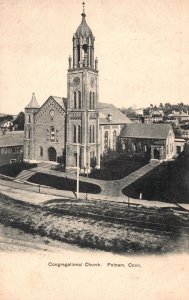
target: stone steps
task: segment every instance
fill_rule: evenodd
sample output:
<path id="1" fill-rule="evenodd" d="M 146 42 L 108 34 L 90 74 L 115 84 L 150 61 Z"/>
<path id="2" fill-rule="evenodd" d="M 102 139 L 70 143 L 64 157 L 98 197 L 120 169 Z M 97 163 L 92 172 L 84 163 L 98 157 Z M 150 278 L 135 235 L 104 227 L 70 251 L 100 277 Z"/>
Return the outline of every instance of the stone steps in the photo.
<path id="1" fill-rule="evenodd" d="M 52 169 L 51 168 L 54 164 L 43 162 L 45 163 L 38 163 L 38 166 L 42 168 L 48 169 Z"/>
<path id="2" fill-rule="evenodd" d="M 22 172 L 18 174 L 14 181 L 17 182 L 23 183 L 27 181 L 27 179 L 28 179 L 33 175 L 37 172 L 35 172 L 30 170 L 23 170 Z"/>

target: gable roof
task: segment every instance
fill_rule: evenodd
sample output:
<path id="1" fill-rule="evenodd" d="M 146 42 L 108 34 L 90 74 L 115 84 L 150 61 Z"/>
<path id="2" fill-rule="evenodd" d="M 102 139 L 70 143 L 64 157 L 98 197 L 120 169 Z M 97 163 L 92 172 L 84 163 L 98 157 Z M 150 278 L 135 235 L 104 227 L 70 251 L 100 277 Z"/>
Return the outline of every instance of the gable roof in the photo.
<path id="1" fill-rule="evenodd" d="M 52 98 L 53 98 L 65 111 L 67 107 L 66 103 L 67 105 L 67 98 L 55 96 L 51 96 L 47 99 Z"/>
<path id="2" fill-rule="evenodd" d="M 3 135 L 4 134 L 0 135 L 0 147 L 5 147 L 18 146 L 23 145 L 24 135 L 24 131 L 14 131 L 10 132 L 7 132 Z"/>
<path id="3" fill-rule="evenodd" d="M 173 132 L 172 126 L 169 124 L 156 124 L 152 123 L 150 124 L 138 123 L 135 123 L 131 124 L 126 124 L 122 130 L 120 134 L 120 137 L 129 137 L 142 138 L 161 139 L 166 139 L 170 130 L 172 130 Z"/>
<path id="4" fill-rule="evenodd" d="M 67 105 L 67 99 L 62 97 L 52 96 L 48 97 L 48 98 L 39 109 L 36 114 L 35 117 L 36 118 L 38 119 L 41 115 L 42 108 L 49 102 L 47 101 L 54 100 L 66 113 Z"/>
<path id="5" fill-rule="evenodd" d="M 108 103 L 99 103 L 100 120 L 100 125 L 111 124 L 119 124 L 132 123 L 132 121 L 124 114 L 112 104 Z M 55 96 L 50 96 L 39 109 L 38 113 L 40 113 L 40 109 L 50 100 L 48 99 L 52 99 L 57 102 L 60 106 L 65 112 L 67 109 L 67 98 Z M 110 115 L 112 116 L 112 120 L 111 123 L 108 119 L 108 115 Z"/>
<path id="6" fill-rule="evenodd" d="M 100 121 L 100 125 L 109 124 L 119 124 L 132 123 L 132 121 L 124 114 L 119 110 L 112 104 L 106 103 L 99 103 Z M 108 119 L 108 116 L 109 114 L 112 115 L 112 121 L 111 123 Z"/>

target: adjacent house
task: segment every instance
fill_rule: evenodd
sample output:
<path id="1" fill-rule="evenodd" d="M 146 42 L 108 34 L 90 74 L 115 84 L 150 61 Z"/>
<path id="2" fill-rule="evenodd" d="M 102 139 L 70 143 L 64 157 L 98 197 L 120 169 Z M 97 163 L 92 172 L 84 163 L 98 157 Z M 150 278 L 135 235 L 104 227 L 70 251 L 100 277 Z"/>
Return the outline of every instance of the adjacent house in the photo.
<path id="1" fill-rule="evenodd" d="M 13 131 L 11 132 L 6 132 L 4 135 L 1 131 L 0 136 L 0 165 L 3 165 L 14 162 L 19 162 L 23 160 L 23 148 L 24 132 L 22 131 Z"/>

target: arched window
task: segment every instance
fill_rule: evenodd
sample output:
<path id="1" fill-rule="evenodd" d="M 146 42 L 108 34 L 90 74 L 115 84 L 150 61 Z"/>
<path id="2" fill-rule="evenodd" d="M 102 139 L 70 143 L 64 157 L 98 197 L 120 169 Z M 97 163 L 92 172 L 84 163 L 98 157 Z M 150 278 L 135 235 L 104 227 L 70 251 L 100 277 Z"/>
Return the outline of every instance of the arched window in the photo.
<path id="1" fill-rule="evenodd" d="M 81 109 L 82 108 L 81 105 L 81 92 L 79 90 L 78 95 L 78 108 Z"/>
<path id="2" fill-rule="evenodd" d="M 125 151 L 126 149 L 126 143 L 123 142 L 122 145 L 122 150 Z"/>
<path id="3" fill-rule="evenodd" d="M 90 125 L 89 130 L 89 143 L 92 143 L 92 125 Z"/>
<path id="4" fill-rule="evenodd" d="M 47 141 L 49 141 L 49 129 L 47 129 Z"/>
<path id="5" fill-rule="evenodd" d="M 43 156 L 43 148 L 44 147 L 40 146 L 40 156 Z"/>
<path id="6" fill-rule="evenodd" d="M 81 143 L 81 127 L 82 126 L 78 125 L 78 143 Z"/>
<path id="7" fill-rule="evenodd" d="M 31 130 L 29 128 L 28 133 L 28 139 L 31 139 Z"/>
<path id="8" fill-rule="evenodd" d="M 116 145 L 117 137 L 116 130 L 114 130 L 113 133 L 113 150 L 116 150 Z"/>
<path id="9" fill-rule="evenodd" d="M 132 147 L 133 151 L 136 152 L 136 148 L 137 150 L 136 145 L 135 143 L 134 143 L 133 142 Z"/>
<path id="10" fill-rule="evenodd" d="M 108 137 L 108 131 L 105 131 L 104 138 L 104 149 L 107 150 L 109 146 Z"/>
<path id="11" fill-rule="evenodd" d="M 31 123 L 31 115 L 29 113 L 28 118 L 28 123 Z"/>
<path id="12" fill-rule="evenodd" d="M 55 141 L 55 133 L 54 126 L 51 126 L 50 129 L 50 141 L 53 142 Z"/>
<path id="13" fill-rule="evenodd" d="M 92 109 L 92 92 L 90 92 L 89 97 L 89 109 Z"/>
<path id="14" fill-rule="evenodd" d="M 77 141 L 77 129 L 75 125 L 73 127 L 73 142 L 76 143 Z"/>
<path id="15" fill-rule="evenodd" d="M 92 127 L 91 130 L 92 131 L 91 134 L 92 135 L 91 138 L 91 142 L 93 142 L 94 144 L 95 140 L 95 125 L 90 126 Z"/>
<path id="16" fill-rule="evenodd" d="M 146 153 L 147 149 L 147 145 L 144 145 L 144 150 Z"/>
<path id="17" fill-rule="evenodd" d="M 58 130 L 56 130 L 56 142 L 58 142 Z"/>
<path id="18" fill-rule="evenodd" d="M 93 92 L 92 106 L 92 109 L 95 109 L 95 93 Z"/>
<path id="19" fill-rule="evenodd" d="M 74 108 L 77 108 L 77 94 L 78 93 L 74 92 Z"/>
<path id="20" fill-rule="evenodd" d="M 27 153 L 29 157 L 30 155 L 30 146 L 28 144 Z"/>

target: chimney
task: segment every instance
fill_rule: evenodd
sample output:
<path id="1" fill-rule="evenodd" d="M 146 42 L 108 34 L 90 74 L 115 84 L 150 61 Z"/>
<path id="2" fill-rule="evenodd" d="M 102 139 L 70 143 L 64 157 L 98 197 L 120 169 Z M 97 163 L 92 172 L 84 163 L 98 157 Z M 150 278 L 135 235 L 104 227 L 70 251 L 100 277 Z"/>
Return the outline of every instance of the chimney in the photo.
<path id="1" fill-rule="evenodd" d="M 107 118 L 110 123 L 112 122 L 112 114 L 108 114 L 108 117 Z"/>

